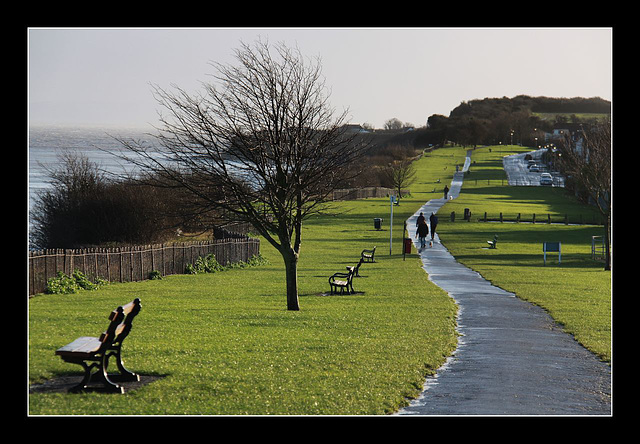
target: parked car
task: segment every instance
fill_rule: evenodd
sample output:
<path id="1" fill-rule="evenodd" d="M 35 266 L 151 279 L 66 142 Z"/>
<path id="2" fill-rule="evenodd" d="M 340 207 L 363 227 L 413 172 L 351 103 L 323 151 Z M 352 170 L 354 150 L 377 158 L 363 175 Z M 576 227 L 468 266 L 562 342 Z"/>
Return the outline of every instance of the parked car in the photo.
<path id="1" fill-rule="evenodd" d="M 542 173 L 540 179 L 540 185 L 552 185 L 553 183 L 553 179 L 550 173 Z"/>
<path id="2" fill-rule="evenodd" d="M 540 170 L 539 166 L 537 165 L 532 165 L 529 170 L 531 171 L 529 172 L 539 172 Z"/>

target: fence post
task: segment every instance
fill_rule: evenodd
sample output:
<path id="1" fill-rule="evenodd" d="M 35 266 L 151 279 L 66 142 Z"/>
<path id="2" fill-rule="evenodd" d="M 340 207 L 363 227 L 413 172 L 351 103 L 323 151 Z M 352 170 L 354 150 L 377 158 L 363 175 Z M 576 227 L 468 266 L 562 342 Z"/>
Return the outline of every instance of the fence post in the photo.
<path id="1" fill-rule="evenodd" d="M 99 277 L 98 260 L 98 256 L 99 252 L 101 249 L 96 248 L 94 254 L 95 252 L 95 273 L 94 282 Z"/>

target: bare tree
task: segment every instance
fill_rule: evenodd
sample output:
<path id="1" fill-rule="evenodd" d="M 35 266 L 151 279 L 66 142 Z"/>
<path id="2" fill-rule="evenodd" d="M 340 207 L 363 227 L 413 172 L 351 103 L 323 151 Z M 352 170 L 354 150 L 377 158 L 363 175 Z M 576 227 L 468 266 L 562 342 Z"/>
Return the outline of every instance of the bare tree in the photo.
<path id="1" fill-rule="evenodd" d="M 384 125 L 384 129 L 387 130 L 398 130 L 403 128 L 403 124 L 399 119 L 395 118 L 392 118 L 385 121 Z"/>
<path id="2" fill-rule="evenodd" d="M 357 174 L 354 163 L 367 147 L 345 131 L 346 111 L 336 117 L 330 106 L 319 60 L 313 61 L 303 58 L 300 52 L 279 44 L 273 47 L 266 42 L 258 41 L 252 46 L 243 43 L 235 53 L 237 66 L 211 63 L 216 68 L 215 83 L 203 83 L 204 94 L 192 95 L 174 85 L 175 93 L 154 86 L 155 99 L 169 115 L 160 115 L 161 125 L 155 137 L 160 146 L 152 148 L 133 141 L 119 140 L 136 155 L 127 157 L 128 161 L 139 164 L 157 186 L 175 187 L 186 191 L 185 206 L 189 206 L 194 214 L 205 215 L 217 210 L 232 220 L 248 221 L 282 255 L 285 266 L 288 310 L 299 310 L 297 268 L 302 242 L 302 224 L 305 219 L 326 209 L 333 190 Z"/>
<path id="3" fill-rule="evenodd" d="M 382 174 L 386 182 L 392 185 L 392 186 L 397 192 L 397 203 L 399 204 L 402 189 L 407 187 L 415 181 L 416 171 L 411 159 L 404 159 L 402 160 L 398 160 L 391 162 L 388 166 L 383 169 Z"/>
<path id="4" fill-rule="evenodd" d="M 612 154 L 611 123 L 610 119 L 605 119 L 582 131 L 582 145 L 580 149 L 574 140 L 567 138 L 562 147 L 560 159 L 560 168 L 571 178 L 581 191 L 585 191 L 605 218 L 605 270 L 610 270 L 611 211 L 611 162 Z"/>

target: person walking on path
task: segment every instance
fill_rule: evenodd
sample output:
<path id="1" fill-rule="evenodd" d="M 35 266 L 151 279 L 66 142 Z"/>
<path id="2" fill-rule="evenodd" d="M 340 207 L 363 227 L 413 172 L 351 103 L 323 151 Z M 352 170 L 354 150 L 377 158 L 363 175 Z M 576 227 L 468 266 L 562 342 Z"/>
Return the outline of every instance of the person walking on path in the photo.
<path id="1" fill-rule="evenodd" d="M 448 197 L 449 188 L 445 185 L 444 190 L 444 198 L 447 199 Z"/>
<path id="2" fill-rule="evenodd" d="M 426 245 L 426 237 L 428 233 L 429 230 L 425 219 L 424 221 L 424 217 L 420 222 L 417 228 L 416 237 L 418 237 L 419 235 L 420 241 L 420 245 L 423 249 Z"/>
<path id="3" fill-rule="evenodd" d="M 416 223 L 416 227 L 418 227 L 419 226 L 421 222 L 425 221 L 425 218 L 423 212 L 421 212 L 417 219 Z"/>
<path id="4" fill-rule="evenodd" d="M 431 232 L 431 239 L 430 246 L 434 245 L 433 244 L 435 231 L 438 221 L 438 219 L 436 215 L 432 212 L 429 219 L 430 220 Z"/>

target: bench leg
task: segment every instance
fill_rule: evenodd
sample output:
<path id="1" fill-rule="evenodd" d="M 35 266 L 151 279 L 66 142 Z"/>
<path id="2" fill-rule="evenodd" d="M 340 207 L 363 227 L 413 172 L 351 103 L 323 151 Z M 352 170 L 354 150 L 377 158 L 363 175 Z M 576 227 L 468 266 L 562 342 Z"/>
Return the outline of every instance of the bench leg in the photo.
<path id="1" fill-rule="evenodd" d="M 74 363 L 80 364 L 84 370 L 84 375 L 82 381 L 77 385 L 71 388 L 69 391 L 75 393 L 80 392 L 86 389 L 90 383 L 102 383 L 105 388 L 110 392 L 124 393 L 124 388 L 116 384 L 110 380 L 107 374 L 107 368 L 109 356 L 105 354 L 101 357 L 99 362 L 95 362 L 90 365 L 83 361 L 74 361 Z M 97 371 L 93 373 L 90 372 L 95 368 Z"/>
<path id="2" fill-rule="evenodd" d="M 75 362 L 82 366 L 84 370 L 83 380 L 78 384 L 70 389 L 69 390 L 70 392 L 75 393 L 82 391 L 86 388 L 91 379 L 91 370 L 99 365 L 95 363 L 88 365 L 83 361 L 81 362 Z"/>
<path id="3" fill-rule="evenodd" d="M 121 355 L 121 347 L 118 347 L 115 354 L 116 358 L 116 362 L 120 375 L 112 375 L 108 377 L 115 382 L 136 381 L 140 381 L 140 376 L 132 372 L 125 367 L 122 360 Z M 113 353 L 108 356 L 114 355 Z"/>
<path id="4" fill-rule="evenodd" d="M 94 373 L 92 378 L 92 382 L 101 382 L 106 389 L 111 392 L 117 392 L 124 393 L 124 388 L 113 382 L 110 378 L 107 372 L 108 362 L 112 354 L 106 353 L 102 356 L 100 363 L 100 368 L 98 372 Z"/>

